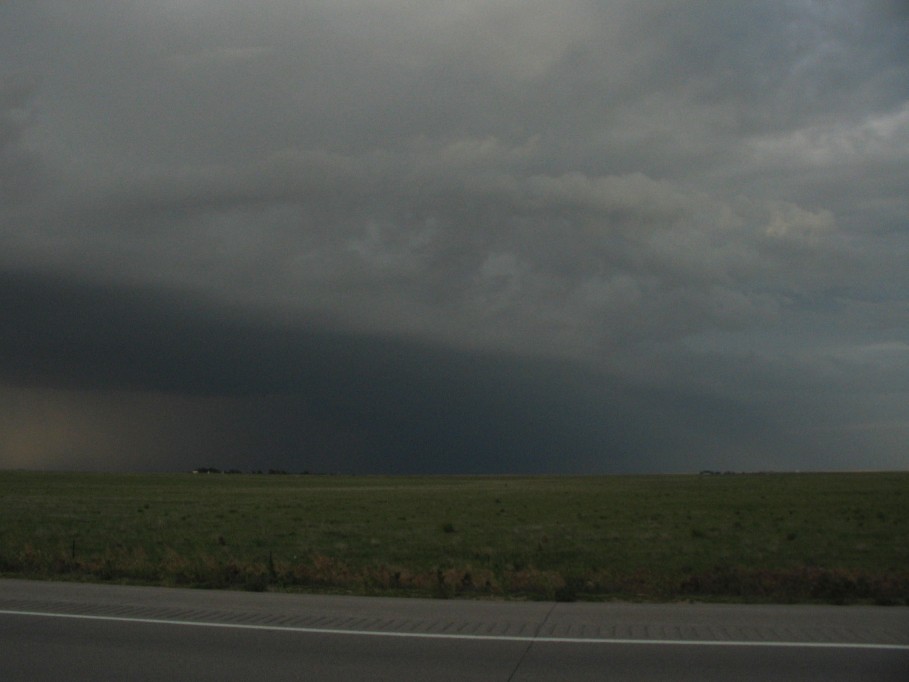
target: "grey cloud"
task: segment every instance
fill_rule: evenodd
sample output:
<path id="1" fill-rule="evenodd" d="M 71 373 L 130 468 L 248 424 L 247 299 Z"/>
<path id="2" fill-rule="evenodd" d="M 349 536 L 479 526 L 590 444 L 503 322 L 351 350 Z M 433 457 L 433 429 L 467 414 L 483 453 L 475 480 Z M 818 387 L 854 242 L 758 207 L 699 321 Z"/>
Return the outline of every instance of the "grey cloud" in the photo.
<path id="1" fill-rule="evenodd" d="M 47 172 L 38 155 L 30 151 L 24 141 L 29 128 L 34 125 L 32 99 L 38 84 L 35 79 L 21 73 L 13 73 L 0 77 L 0 202 L 14 209 L 30 200 L 34 200 L 47 180 Z"/>
<path id="2" fill-rule="evenodd" d="M 567 361 L 550 361 L 499 353 L 454 351 L 418 342 L 378 336 L 312 330 L 259 321 L 197 301 L 173 301 L 155 291 L 107 289 L 73 280 L 7 275 L 1 285 L 4 328 L 16 331 L 3 337 L 1 368 L 5 465 L 160 470 L 187 469 L 216 457 L 220 465 L 248 469 L 274 466 L 294 470 L 380 472 L 434 471 L 503 472 L 604 472 L 674 470 L 766 450 L 769 427 L 779 418 L 730 395 L 719 399 L 698 387 L 647 387 Z M 778 455 L 791 457 L 793 448 L 787 445 Z M 801 458 L 818 456 L 810 448 Z"/>
<path id="3" fill-rule="evenodd" d="M 54 309 L 114 310 L 111 320 L 63 315 L 55 326 L 33 323 L 25 303 L 17 303 L 18 344 L 27 349 L 45 334 L 75 340 L 72 353 L 55 344 L 30 358 L 47 401 L 65 400 L 56 390 L 140 391 L 208 400 L 196 414 L 249 414 L 230 419 L 257 433 L 272 405 L 287 449 L 300 441 L 290 415 L 314 409 L 297 397 L 239 403 L 216 358 L 236 351 L 250 368 L 270 357 L 266 377 L 302 377 L 301 355 L 278 340 L 277 323 L 344 377 L 362 373 L 382 385 L 364 362 L 379 339 L 421 359 L 410 367 L 449 366 L 493 394 L 479 367 L 507 385 L 551 362 L 554 374 L 590 373 L 631 397 L 615 402 L 587 383 L 572 394 L 569 381 L 532 380 L 520 390 L 541 396 L 514 410 L 479 402 L 509 425 L 535 413 L 552 443 L 557 434 L 579 452 L 620 448 L 669 463 L 671 438 L 703 442 L 686 424 L 698 424 L 744 462 L 771 451 L 816 453 L 810 438 L 835 424 L 900 424 L 909 418 L 891 393 L 908 370 L 897 352 L 880 352 L 888 367 L 851 360 L 868 348 L 897 348 L 906 335 L 907 185 L 909 26 L 898 2 L 764 3 L 739 7 L 713 2 L 572 2 L 348 3 L 271 1 L 251 7 L 213 3 L 7 3 L 0 11 L 0 79 L 0 267 L 16 277 L 48 278 L 52 289 L 86 283 L 78 300 L 59 299 Z M 315 416 L 307 437 L 367 453 L 367 433 L 382 432 L 378 415 L 359 431 L 350 416 L 365 406 L 345 399 Z M 450 410 L 484 426 L 470 446 L 457 446 L 457 429 L 432 424 L 412 401 L 406 422 L 438 451 L 484 450 L 500 431 L 465 399 Z M 187 347 L 180 352 L 138 316 L 159 315 Z M 851 438 L 867 437 L 893 463 L 892 440 L 856 427 Z M 194 326 L 182 299 L 220 310 Z M 591 424 L 610 409 L 627 429 L 603 431 Z M 451 385 L 429 382 L 417 391 L 426 405 Z M 805 412 L 821 424 L 802 431 L 789 416 Z M 172 349 L 156 366 L 141 358 L 158 346 Z M 656 422 L 667 424 L 664 440 L 639 434 Z M 356 345 L 351 356 L 324 355 L 324 347 Z M 101 362 L 111 337 L 128 350 Z M 87 323 L 110 329 L 110 337 L 84 336 Z M 99 395 L 86 421 L 113 404 Z M 404 432 L 388 427 L 380 451 Z M 221 336 L 241 338 L 236 348 L 213 339 Z M 515 438 L 510 463 L 520 469 Z"/>
<path id="4" fill-rule="evenodd" d="M 526 350 L 572 354 L 586 348 L 587 359 L 596 360 L 617 343 L 651 337 L 662 339 L 728 326 L 740 328 L 767 322 L 789 299 L 789 291 L 826 285 L 829 263 L 847 264 L 848 258 L 826 240 L 837 231 L 830 211 L 813 212 L 785 202 L 722 202 L 667 181 L 656 182 L 640 174 L 606 177 L 521 175 L 508 162 L 524 155 L 488 140 L 478 143 L 432 149 L 423 144 L 405 154 L 378 152 L 359 158 L 324 153 L 286 152 L 245 173 L 223 168 L 203 168 L 130 183 L 90 202 L 70 248 L 82 250 L 86 240 L 97 239 L 109 249 L 121 244 L 119 274 L 143 272 L 152 280 L 164 265 L 172 277 L 202 292 L 212 286 L 250 297 L 250 303 L 315 312 L 327 307 L 343 320 L 356 319 L 367 328 L 388 332 L 397 327 L 461 343 L 486 337 Z M 476 179 L 477 157 L 495 174 L 485 181 Z M 793 259 L 812 258 L 818 270 L 793 267 Z M 605 338 L 615 343 L 591 352 Z"/>

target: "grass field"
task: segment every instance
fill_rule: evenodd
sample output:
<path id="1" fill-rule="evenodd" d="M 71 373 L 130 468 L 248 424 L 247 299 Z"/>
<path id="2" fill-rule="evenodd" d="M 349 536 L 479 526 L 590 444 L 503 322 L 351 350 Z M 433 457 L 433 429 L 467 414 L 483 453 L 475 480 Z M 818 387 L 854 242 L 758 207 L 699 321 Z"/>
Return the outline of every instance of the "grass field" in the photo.
<path id="1" fill-rule="evenodd" d="M 0 472 L 0 573 L 10 576 L 246 589 L 274 589 L 378 594 L 560 599 L 713 600 L 909 604 L 909 473 L 817 474 L 770 474 L 707 476 L 513 477 L 364 477 L 190 474 L 78 474 Z"/>

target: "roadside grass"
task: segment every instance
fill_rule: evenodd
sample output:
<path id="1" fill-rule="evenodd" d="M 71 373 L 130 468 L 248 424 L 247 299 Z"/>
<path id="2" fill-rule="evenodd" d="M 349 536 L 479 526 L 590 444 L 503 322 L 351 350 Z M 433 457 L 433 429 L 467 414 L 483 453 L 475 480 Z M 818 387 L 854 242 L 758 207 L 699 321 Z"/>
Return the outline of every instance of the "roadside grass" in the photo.
<path id="1" fill-rule="evenodd" d="M 490 477 L 375 477 L 149 474 L 83 474 L 0 472 L 0 574 L 9 576 L 260 590 L 290 590 L 394 595 L 547 599 L 722 600 L 747 601 L 909 604 L 909 473 L 761 474 L 717 476 Z"/>

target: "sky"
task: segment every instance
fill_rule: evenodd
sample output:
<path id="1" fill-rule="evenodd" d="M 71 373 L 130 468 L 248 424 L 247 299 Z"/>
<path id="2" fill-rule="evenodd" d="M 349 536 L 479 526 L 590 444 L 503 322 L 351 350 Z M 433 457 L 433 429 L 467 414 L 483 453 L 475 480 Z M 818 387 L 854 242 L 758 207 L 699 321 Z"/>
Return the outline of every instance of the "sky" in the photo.
<path id="1" fill-rule="evenodd" d="M 0 469 L 179 471 L 200 467 L 355 473 L 577 473 L 909 469 L 909 4 L 900 0 L 784 1 L 640 0 L 158 0 L 8 0 L 0 5 Z"/>

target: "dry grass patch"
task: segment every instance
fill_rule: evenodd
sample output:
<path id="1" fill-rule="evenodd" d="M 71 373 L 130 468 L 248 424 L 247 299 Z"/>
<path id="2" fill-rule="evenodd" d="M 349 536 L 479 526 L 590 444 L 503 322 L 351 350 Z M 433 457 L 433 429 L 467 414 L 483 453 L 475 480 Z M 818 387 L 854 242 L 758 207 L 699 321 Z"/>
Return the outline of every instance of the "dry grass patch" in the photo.
<path id="1" fill-rule="evenodd" d="M 716 476 L 492 477 L 373 477 L 71 474 L 0 472 L 0 570 L 4 575 L 259 590 L 270 589 L 429 596 L 559 599 L 699 599 L 792 602 L 796 601 L 902 603 L 909 601 L 909 474 L 795 474 Z"/>

